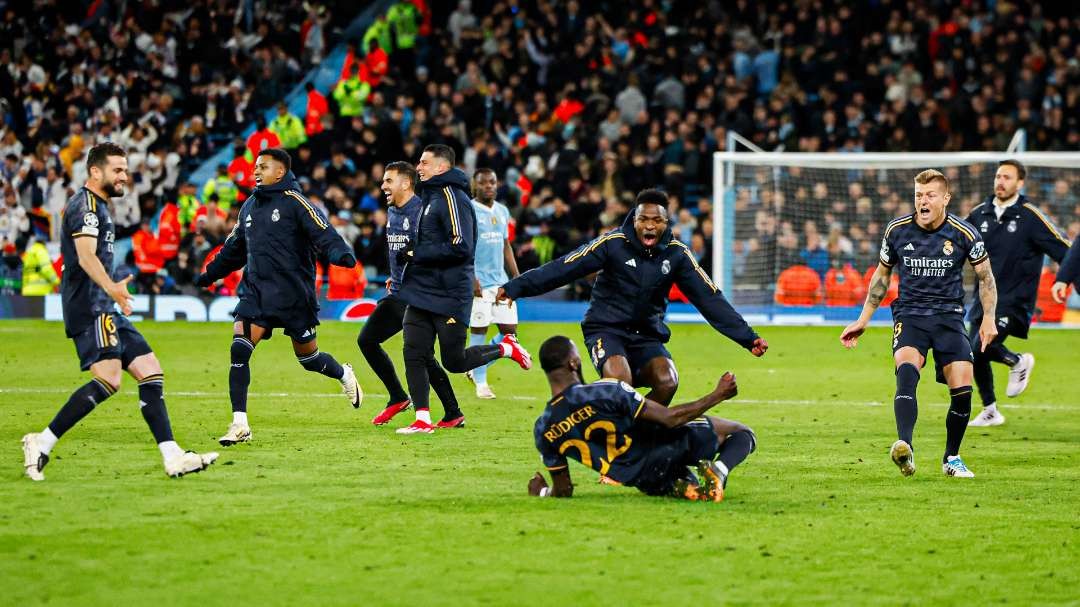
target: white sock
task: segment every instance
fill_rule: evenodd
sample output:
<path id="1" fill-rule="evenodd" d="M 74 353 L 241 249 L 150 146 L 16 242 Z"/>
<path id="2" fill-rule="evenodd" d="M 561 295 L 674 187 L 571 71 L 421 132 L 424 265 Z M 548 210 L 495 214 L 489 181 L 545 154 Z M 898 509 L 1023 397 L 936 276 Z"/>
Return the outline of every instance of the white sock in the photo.
<path id="1" fill-rule="evenodd" d="M 166 460 L 183 455 L 183 451 L 176 441 L 165 441 L 158 444 L 159 449 L 164 459 Z"/>
<path id="2" fill-rule="evenodd" d="M 238 412 L 234 411 L 232 424 L 238 424 L 246 426 L 248 425 L 248 421 L 246 412 Z"/>
<path id="3" fill-rule="evenodd" d="M 506 358 L 511 357 L 513 350 L 510 344 L 504 343 L 500 344 L 501 352 L 501 357 Z"/>
<path id="4" fill-rule="evenodd" d="M 58 441 L 58 438 L 47 426 L 39 435 L 37 442 L 41 452 L 48 455 Z"/>
<path id="5" fill-rule="evenodd" d="M 996 401 L 995 403 L 991 403 L 991 404 L 984 407 L 984 411 L 991 415 L 996 414 L 997 412 Z"/>
<path id="6" fill-rule="evenodd" d="M 426 409 L 416 409 L 416 421 L 422 421 L 426 423 L 431 424 L 430 412 Z"/>

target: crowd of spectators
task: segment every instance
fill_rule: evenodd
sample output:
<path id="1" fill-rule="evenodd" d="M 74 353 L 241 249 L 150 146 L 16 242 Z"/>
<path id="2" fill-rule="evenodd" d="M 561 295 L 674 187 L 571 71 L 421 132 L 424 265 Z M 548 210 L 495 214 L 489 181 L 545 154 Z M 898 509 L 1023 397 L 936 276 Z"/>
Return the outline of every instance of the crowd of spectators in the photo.
<path id="1" fill-rule="evenodd" d="M 135 184 L 114 212 L 125 234 L 156 237 L 171 288 L 188 289 L 192 273 L 227 233 L 248 188 L 251 155 L 269 144 L 289 147 L 305 193 L 354 247 L 370 278 L 386 274 L 384 201 L 378 187 L 383 165 L 397 159 L 416 160 L 425 143 L 446 143 L 455 149 L 464 170 L 490 166 L 501 179 L 499 198 L 513 210 L 516 255 L 525 271 L 622 222 L 637 190 L 658 185 L 671 193 L 672 228 L 710 272 L 712 152 L 725 149 L 728 132 L 737 132 L 765 149 L 837 152 L 1003 150 L 1017 128 L 1026 128 L 1030 150 L 1080 150 L 1080 19 L 1063 4 L 1014 2 L 970 3 L 889 0 L 857 6 L 842 2 L 483 0 L 395 2 L 349 50 L 339 83 L 324 94 L 310 87 L 307 113 L 293 117 L 284 106 L 245 141 L 234 138 L 326 55 L 333 38 L 330 23 L 343 24 L 354 10 L 347 3 L 159 1 L 120 14 L 83 2 L 9 2 L 0 30 L 13 44 L 0 49 L 0 93 L 6 105 L 0 148 L 5 195 L 0 237 L 55 239 L 56 215 L 69 194 L 85 177 L 83 153 L 95 141 L 114 139 L 130 150 Z M 820 177 L 792 171 L 787 184 L 746 188 L 738 193 L 734 273 L 749 284 L 768 285 L 788 263 L 867 265 L 882 222 L 903 211 L 909 193 L 867 178 Z M 1063 185 L 1043 183 L 1038 194 L 1063 226 L 1080 217 L 1072 201 L 1080 185 L 1063 178 Z M 970 206 L 988 191 L 992 176 L 975 167 L 957 176 L 959 206 Z M 221 147 L 232 147 L 234 161 L 206 184 L 187 182 L 192 169 Z M 117 256 L 143 270 L 155 267 L 144 251 L 139 260 Z M 161 214 L 176 222 L 161 236 Z M 153 290 L 158 279 L 139 282 Z"/>

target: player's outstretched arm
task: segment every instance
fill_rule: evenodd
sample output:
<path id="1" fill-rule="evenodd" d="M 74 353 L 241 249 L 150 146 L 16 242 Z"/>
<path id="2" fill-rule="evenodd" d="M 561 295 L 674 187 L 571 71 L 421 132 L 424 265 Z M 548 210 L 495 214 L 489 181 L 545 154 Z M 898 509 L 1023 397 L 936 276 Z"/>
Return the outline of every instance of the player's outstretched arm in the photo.
<path id="1" fill-rule="evenodd" d="M 891 275 L 891 267 L 880 262 L 871 279 L 866 299 L 859 318 L 844 329 L 840 337 L 841 343 L 848 348 L 854 348 L 857 344 L 858 339 L 864 332 L 871 318 L 887 294 Z"/>
<path id="2" fill-rule="evenodd" d="M 528 489 L 529 495 L 539 497 L 572 497 L 573 493 L 573 486 L 568 468 L 564 468 L 559 470 L 551 471 L 552 482 L 552 486 L 549 487 L 542 474 L 538 472 L 531 478 L 528 484 Z"/>
<path id="3" fill-rule="evenodd" d="M 243 219 L 246 215 L 242 207 L 238 220 L 233 229 L 226 239 L 217 255 L 207 264 L 205 272 L 197 276 L 194 284 L 199 287 L 208 287 L 218 280 L 245 266 L 247 258 L 246 238 Z"/>
<path id="4" fill-rule="evenodd" d="M 695 401 L 670 407 L 666 407 L 656 402 L 646 399 L 639 419 L 641 419 L 662 425 L 669 428 L 673 428 L 681 426 L 700 417 L 711 408 L 723 401 L 734 397 L 737 393 L 736 375 L 726 371 L 718 382 L 716 387 L 710 393 Z"/>
<path id="5" fill-rule="evenodd" d="M 709 278 L 687 249 L 681 245 L 675 245 L 682 247 L 686 254 L 677 265 L 676 284 L 714 329 L 751 352 L 755 356 L 759 357 L 765 354 L 769 344 L 754 331 Z"/>
<path id="6" fill-rule="evenodd" d="M 300 204 L 295 209 L 297 220 L 316 249 L 324 254 L 328 263 L 337 266 L 351 268 L 356 266 L 356 260 L 353 250 L 336 230 L 330 227 L 328 222 L 321 210 L 314 206 L 297 193 L 294 197 Z"/>
<path id="7" fill-rule="evenodd" d="M 1055 301 L 1061 304 L 1065 302 L 1067 290 L 1070 283 L 1080 283 L 1080 234 L 1074 240 L 1068 252 L 1062 261 L 1056 276 L 1056 281 L 1052 288 L 1052 295 Z"/>
<path id="8" fill-rule="evenodd" d="M 90 236 L 81 236 L 74 239 L 80 268 L 119 305 L 123 314 L 129 316 L 132 312 L 132 299 L 127 290 L 127 283 L 132 280 L 133 275 L 129 275 L 120 281 L 114 281 L 104 267 L 97 255 L 97 238 Z"/>
<path id="9" fill-rule="evenodd" d="M 995 322 L 996 318 L 996 312 L 997 296 L 995 279 L 988 259 L 984 259 L 984 261 L 975 265 L 974 269 L 979 281 L 978 291 L 983 310 L 983 318 L 980 324 L 979 333 L 982 352 L 991 343 L 998 333 Z"/>
<path id="10" fill-rule="evenodd" d="M 524 273 L 500 287 L 496 300 L 504 302 L 542 294 L 603 269 L 607 255 L 606 248 L 610 242 L 623 240 L 618 233 L 608 233 L 582 246 L 570 253 Z"/>

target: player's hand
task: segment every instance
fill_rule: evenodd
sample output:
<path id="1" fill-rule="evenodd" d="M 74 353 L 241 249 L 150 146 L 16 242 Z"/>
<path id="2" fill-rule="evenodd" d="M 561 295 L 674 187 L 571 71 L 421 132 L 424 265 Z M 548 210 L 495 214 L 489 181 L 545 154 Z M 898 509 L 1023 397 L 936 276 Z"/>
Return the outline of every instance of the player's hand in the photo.
<path id="1" fill-rule="evenodd" d="M 714 401 L 719 402 L 730 399 L 737 395 L 738 390 L 735 375 L 730 372 L 725 372 L 718 382 L 712 394 Z"/>
<path id="2" fill-rule="evenodd" d="M 385 282 L 385 288 L 388 293 L 390 292 L 392 284 L 392 280 L 391 278 L 387 278 Z"/>
<path id="3" fill-rule="evenodd" d="M 475 298 L 482 298 L 483 296 L 482 289 L 479 282 L 474 277 L 473 286 L 473 294 Z"/>
<path id="4" fill-rule="evenodd" d="M 768 349 L 768 345 L 767 341 L 763 338 L 757 337 L 759 338 L 755 339 L 751 347 L 750 352 L 756 357 L 760 357 L 764 355 Z"/>
<path id="5" fill-rule="evenodd" d="M 541 489 L 547 488 L 548 485 L 544 477 L 538 471 L 530 480 L 528 484 L 528 489 L 529 495 L 539 497 L 541 494 Z"/>
<path id="6" fill-rule="evenodd" d="M 984 352 L 988 344 L 992 343 L 998 333 L 996 325 L 993 318 L 986 316 L 984 316 L 979 329 L 979 336 L 981 344 L 980 351 Z"/>
<path id="7" fill-rule="evenodd" d="M 332 264 L 339 267 L 352 268 L 356 266 L 356 258 L 350 253 L 344 253 Z"/>
<path id="8" fill-rule="evenodd" d="M 508 305 L 512 305 L 514 300 L 509 297 L 506 293 L 503 287 L 499 286 L 496 296 L 496 303 L 502 303 Z"/>
<path id="9" fill-rule="evenodd" d="M 850 349 L 856 347 L 858 339 L 865 331 L 866 325 L 857 321 L 850 324 L 845 328 L 840 337 L 840 341 L 845 347 Z"/>
<path id="10" fill-rule="evenodd" d="M 132 314 L 132 308 L 133 300 L 127 289 L 127 284 L 133 279 L 133 275 L 129 275 L 119 281 L 115 281 L 107 289 L 108 294 L 120 307 L 122 314 L 126 316 Z"/>
<path id="11" fill-rule="evenodd" d="M 1051 294 L 1054 301 L 1060 304 L 1065 303 L 1067 298 L 1069 285 L 1067 283 L 1058 281 L 1054 283 L 1051 289 Z"/>

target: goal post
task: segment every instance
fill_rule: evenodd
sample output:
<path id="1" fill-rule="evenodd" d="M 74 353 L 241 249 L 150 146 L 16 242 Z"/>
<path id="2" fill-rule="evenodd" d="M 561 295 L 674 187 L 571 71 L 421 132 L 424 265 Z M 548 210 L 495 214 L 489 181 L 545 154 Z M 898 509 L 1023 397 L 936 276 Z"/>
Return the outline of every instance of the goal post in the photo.
<path id="1" fill-rule="evenodd" d="M 1000 160 L 1016 159 L 1028 169 L 1023 192 L 1069 239 L 1080 231 L 1080 152 L 862 153 L 858 154 L 818 153 L 748 152 L 716 152 L 713 158 L 712 275 L 715 282 L 735 304 L 759 322 L 842 323 L 856 318 L 865 294 L 865 275 L 875 266 L 882 228 L 893 218 L 912 211 L 913 176 L 922 169 L 935 168 L 948 175 L 952 196 L 948 210 L 963 217 L 994 192 L 994 174 Z M 889 320 L 888 310 L 883 310 L 874 320 Z"/>

